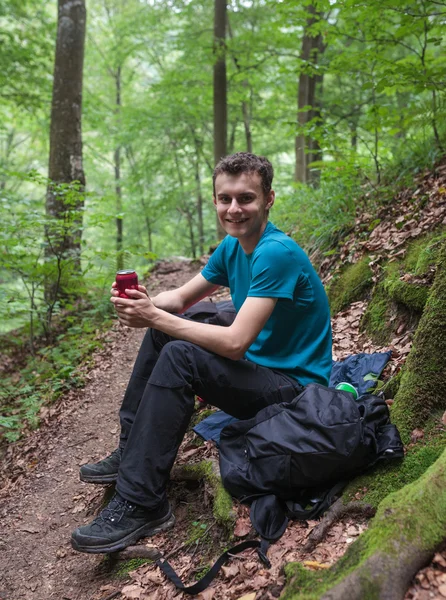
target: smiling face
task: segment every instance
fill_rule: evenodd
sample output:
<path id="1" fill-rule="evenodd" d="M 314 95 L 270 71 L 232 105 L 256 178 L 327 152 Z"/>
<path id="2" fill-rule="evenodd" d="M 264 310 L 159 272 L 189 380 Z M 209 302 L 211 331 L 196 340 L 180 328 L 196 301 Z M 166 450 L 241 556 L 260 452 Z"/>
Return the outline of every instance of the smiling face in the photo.
<path id="1" fill-rule="evenodd" d="M 268 211 L 274 203 L 275 194 L 272 190 L 265 196 L 262 189 L 261 176 L 255 172 L 243 172 L 237 175 L 222 173 L 217 176 L 215 182 L 215 194 L 214 201 L 220 223 L 226 233 L 238 239 L 245 252 L 249 254 L 253 251 L 265 228 L 268 218 Z"/>

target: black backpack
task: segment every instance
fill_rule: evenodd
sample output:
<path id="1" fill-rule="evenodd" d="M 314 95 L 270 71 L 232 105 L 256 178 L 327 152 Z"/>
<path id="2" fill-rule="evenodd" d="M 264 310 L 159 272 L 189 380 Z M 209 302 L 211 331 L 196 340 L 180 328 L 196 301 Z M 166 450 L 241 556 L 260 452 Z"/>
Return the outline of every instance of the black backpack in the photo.
<path id="1" fill-rule="evenodd" d="M 220 470 L 224 486 L 235 498 L 251 504 L 250 519 L 261 539 L 245 541 L 224 553 L 202 580 L 186 589 L 169 564 L 161 559 L 158 564 L 177 586 L 187 593 L 195 594 L 206 588 L 229 556 L 250 547 L 256 547 L 261 560 L 268 566 L 267 550 L 270 542 L 279 539 L 286 529 L 289 518 L 306 520 L 319 517 L 342 491 L 348 480 L 380 461 L 404 457 L 403 447 L 397 428 L 390 423 L 388 408 L 383 398 L 370 394 L 361 396 L 356 402 L 350 393 L 310 383 L 292 402 L 272 405 L 262 410 L 252 419 L 234 422 L 223 429 L 220 438 Z"/>

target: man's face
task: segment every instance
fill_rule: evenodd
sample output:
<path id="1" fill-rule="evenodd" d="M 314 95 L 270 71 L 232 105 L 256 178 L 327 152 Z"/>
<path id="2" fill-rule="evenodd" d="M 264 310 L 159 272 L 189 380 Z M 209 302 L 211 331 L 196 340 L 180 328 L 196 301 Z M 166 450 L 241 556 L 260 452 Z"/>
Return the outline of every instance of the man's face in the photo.
<path id="1" fill-rule="evenodd" d="M 266 225 L 268 217 L 267 211 L 274 204 L 274 194 L 272 190 L 266 197 L 262 189 L 260 175 L 255 172 L 250 173 L 242 173 L 238 175 L 232 175 L 225 173 L 218 175 L 215 181 L 215 194 L 214 201 L 221 226 L 230 235 L 237 238 L 246 252 L 251 252 L 259 240 Z"/>

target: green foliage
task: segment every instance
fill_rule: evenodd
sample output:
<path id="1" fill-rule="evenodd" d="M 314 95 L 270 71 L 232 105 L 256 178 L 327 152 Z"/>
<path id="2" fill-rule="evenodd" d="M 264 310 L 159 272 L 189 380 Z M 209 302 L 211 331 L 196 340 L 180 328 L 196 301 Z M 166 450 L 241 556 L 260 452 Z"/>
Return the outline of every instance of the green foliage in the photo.
<path id="1" fill-rule="evenodd" d="M 323 173 L 319 188 L 315 188 L 301 184 L 297 184 L 292 192 L 279 197 L 272 212 L 272 219 L 280 227 L 291 234 L 309 253 L 316 248 L 322 251 L 327 251 L 334 246 L 351 227 L 353 222 L 356 208 L 356 201 L 361 193 L 358 172 L 355 168 L 351 168 L 346 162 L 335 165 L 330 165 Z"/>
<path id="2" fill-rule="evenodd" d="M 14 367 L 11 371 L 6 370 L 3 374 L 3 384 L 0 393 L 0 436 L 9 441 L 17 440 L 24 430 L 37 427 L 40 421 L 40 413 L 42 406 L 52 404 L 69 389 L 83 387 L 85 367 L 92 353 L 102 346 L 101 331 L 109 325 L 111 317 L 109 303 L 99 302 L 95 305 L 76 306 L 74 313 L 65 312 L 59 319 L 57 337 L 51 345 L 46 345 L 44 338 L 36 338 L 36 352 L 32 356 L 27 355 L 27 337 L 24 331 L 21 337 L 16 335 L 11 341 L 10 334 L 3 334 L 2 345 L 4 355 L 11 357 Z"/>

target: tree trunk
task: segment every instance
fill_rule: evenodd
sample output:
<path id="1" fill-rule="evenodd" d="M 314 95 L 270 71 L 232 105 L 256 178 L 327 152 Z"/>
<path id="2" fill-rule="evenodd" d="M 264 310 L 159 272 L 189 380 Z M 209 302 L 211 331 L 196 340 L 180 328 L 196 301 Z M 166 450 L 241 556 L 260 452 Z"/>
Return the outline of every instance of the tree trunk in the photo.
<path id="1" fill-rule="evenodd" d="M 321 19 L 321 15 L 311 3 L 306 9 L 309 15 L 303 37 L 300 57 L 302 64 L 299 77 L 297 102 L 298 106 L 297 118 L 298 130 L 295 141 L 295 181 L 306 183 L 310 181 L 310 172 L 308 166 L 312 160 L 320 160 L 321 156 L 318 144 L 315 140 L 310 141 L 310 137 L 306 132 L 306 128 L 309 122 L 320 115 L 320 107 L 316 101 L 317 86 L 322 85 L 322 74 L 313 74 L 310 63 L 317 64 L 318 57 L 325 49 L 320 32 L 315 35 L 309 32 L 309 28 Z"/>
<path id="2" fill-rule="evenodd" d="M 320 98 L 322 97 L 323 75 L 321 74 L 316 74 L 311 78 L 310 85 L 310 98 L 312 102 L 312 106 L 308 116 L 308 122 L 313 122 L 315 125 L 321 122 L 322 118 L 321 113 L 321 105 Z M 320 181 L 320 169 L 312 168 L 310 171 L 309 166 L 312 162 L 321 161 L 323 157 L 321 148 L 318 137 L 313 136 L 308 136 L 308 152 L 306 156 L 307 160 L 307 173 L 308 181 L 314 184 Z M 322 36 L 319 36 L 318 47 L 318 52 L 323 53 L 322 40 Z"/>
<path id="3" fill-rule="evenodd" d="M 64 275 L 63 271 L 72 270 L 80 273 L 81 231 L 82 221 L 83 195 L 85 180 L 82 161 L 82 146 L 81 123 L 83 65 L 86 22 L 86 10 L 84 0 L 58 0 L 58 21 L 51 114 L 49 167 L 48 176 L 51 182 L 47 189 L 46 200 L 46 215 L 58 222 L 58 227 L 48 226 L 46 230 L 46 260 L 56 259 L 57 271 L 47 284 L 45 293 L 48 303 L 54 306 L 57 298 L 66 294 Z M 79 182 L 73 189 L 57 187 L 63 184 L 71 184 Z"/>
<path id="4" fill-rule="evenodd" d="M 438 460 L 415 482 L 386 497 L 379 506 L 377 514 L 367 531 L 360 536 L 356 542 L 349 547 L 345 555 L 330 569 L 323 573 L 306 571 L 300 564 L 291 564 L 286 567 L 287 576 L 292 579 L 282 595 L 283 600 L 362 600 L 366 599 L 387 600 L 402 600 L 413 576 L 430 561 L 435 551 L 446 537 L 446 449 Z"/>
<path id="5" fill-rule="evenodd" d="M 117 270 L 120 270 L 124 268 L 123 254 L 123 226 L 122 211 L 123 207 L 122 202 L 121 173 L 121 148 L 119 142 L 115 148 L 114 155 L 115 191 L 116 197 L 116 237 L 117 265 Z M 119 133 L 121 102 L 121 66 L 118 66 L 115 76 L 116 95 L 115 114 L 116 112 L 118 135 Z"/>
<path id="6" fill-rule="evenodd" d="M 415 427 L 419 428 L 424 426 L 429 419 L 446 409 L 446 241 L 443 241 L 439 254 L 437 269 L 431 291 L 415 334 L 413 344 L 405 364 L 400 384 L 392 410 L 392 419 L 398 427 L 405 443 L 410 440 L 410 434 Z"/>
<path id="7" fill-rule="evenodd" d="M 242 110 L 244 127 L 245 131 L 246 143 L 246 148 L 247 152 L 252 153 L 253 149 L 252 137 L 251 122 L 251 112 L 250 107 L 248 101 L 244 100 L 242 103 Z M 242 84 L 246 87 L 250 84 L 246 81 Z"/>
<path id="8" fill-rule="evenodd" d="M 204 234 L 203 211 L 203 199 L 201 187 L 201 181 L 199 168 L 198 155 L 195 165 L 195 174 L 196 186 L 197 202 L 196 204 L 198 220 L 198 244 L 199 252 L 201 256 L 204 254 Z"/>
<path id="9" fill-rule="evenodd" d="M 214 117 L 214 161 L 216 165 L 219 160 L 227 154 L 227 89 L 226 66 L 226 47 L 225 43 L 226 33 L 226 18 L 227 7 L 226 0 L 214 0 L 214 50 L 215 58 L 213 74 L 213 95 Z M 220 224 L 217 217 L 217 235 L 218 239 L 223 239 L 225 233 Z"/>

